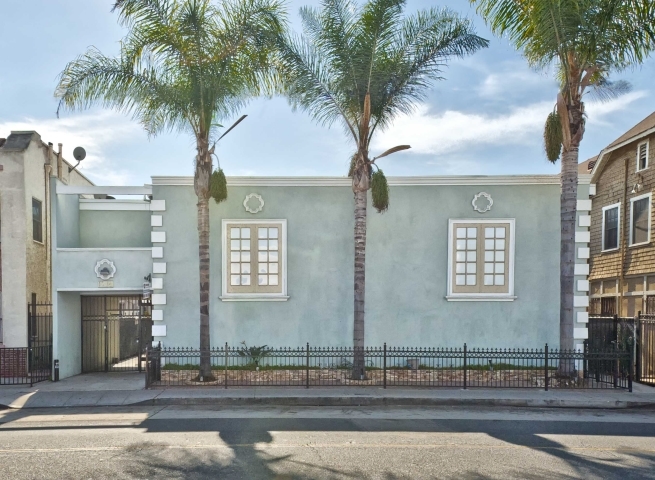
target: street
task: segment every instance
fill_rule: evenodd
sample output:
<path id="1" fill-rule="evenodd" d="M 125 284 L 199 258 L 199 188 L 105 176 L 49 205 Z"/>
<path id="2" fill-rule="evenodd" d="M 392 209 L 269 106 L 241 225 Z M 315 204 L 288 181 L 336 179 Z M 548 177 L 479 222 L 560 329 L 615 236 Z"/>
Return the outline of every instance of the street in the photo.
<path id="1" fill-rule="evenodd" d="M 142 478 L 311 479 L 368 478 L 383 479 L 412 478 L 534 478 L 655 478 L 655 412 L 648 410 L 600 410 L 489 408 L 478 409 L 377 407 L 373 408 L 259 407 L 121 407 L 0 410 L 0 479 Z"/>

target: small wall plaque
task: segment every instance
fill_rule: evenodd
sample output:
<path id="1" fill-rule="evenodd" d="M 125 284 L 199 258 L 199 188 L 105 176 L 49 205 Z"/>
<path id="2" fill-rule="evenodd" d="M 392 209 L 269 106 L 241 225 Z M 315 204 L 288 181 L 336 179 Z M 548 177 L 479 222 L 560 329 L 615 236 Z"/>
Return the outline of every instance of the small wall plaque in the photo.
<path id="1" fill-rule="evenodd" d="M 101 288 L 112 288 L 114 287 L 114 283 L 113 280 L 102 280 L 98 282 L 98 287 Z"/>
<path id="2" fill-rule="evenodd" d="M 246 196 L 243 203 L 245 210 L 249 213 L 254 214 L 258 213 L 263 210 L 264 206 L 264 201 L 261 195 L 255 193 L 251 193 Z"/>
<path id="3" fill-rule="evenodd" d="M 485 213 L 488 211 L 490 211 L 494 203 L 491 195 L 485 192 L 480 192 L 473 197 L 472 204 L 474 210 L 480 213 Z"/>

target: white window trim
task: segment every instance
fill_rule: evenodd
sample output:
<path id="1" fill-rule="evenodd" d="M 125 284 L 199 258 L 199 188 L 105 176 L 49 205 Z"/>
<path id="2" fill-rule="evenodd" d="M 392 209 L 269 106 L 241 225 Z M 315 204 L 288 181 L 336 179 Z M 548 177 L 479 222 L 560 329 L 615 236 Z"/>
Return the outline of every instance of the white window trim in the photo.
<path id="1" fill-rule="evenodd" d="M 639 172 L 648 169 L 649 165 L 649 141 L 647 140 L 643 142 L 642 142 L 637 145 L 636 162 L 636 170 L 634 171 Z M 644 168 L 643 169 L 639 169 L 639 153 L 642 145 L 646 144 L 646 163 Z"/>
<path id="2" fill-rule="evenodd" d="M 218 297 L 223 301 L 288 301 L 287 288 L 287 219 L 222 219 L 222 263 L 221 267 L 222 273 L 222 296 Z M 281 224 L 281 236 L 282 254 L 281 258 L 282 274 L 282 293 L 237 293 L 227 293 L 228 279 L 227 267 L 228 263 L 227 226 L 230 224 L 247 224 L 252 225 L 276 223 Z"/>
<path id="3" fill-rule="evenodd" d="M 630 199 L 630 214 L 629 237 L 629 247 L 644 245 L 650 243 L 651 229 L 651 219 L 652 211 L 651 213 L 652 203 L 652 193 L 650 192 Z M 645 198 L 649 198 L 648 211 L 648 237 L 646 241 L 638 243 L 633 243 L 633 222 L 634 218 L 633 211 L 633 206 L 634 202 Z"/>
<path id="4" fill-rule="evenodd" d="M 446 299 L 449 301 L 513 301 L 517 298 L 514 294 L 514 268 L 515 246 L 515 218 L 501 218 L 499 219 L 449 219 L 448 224 L 448 247 L 447 292 Z M 509 228 L 508 271 L 508 293 L 453 293 L 453 270 L 452 266 L 453 262 L 453 225 L 456 224 L 508 224 Z"/>
<path id="5" fill-rule="evenodd" d="M 618 250 L 620 248 L 621 238 L 621 202 L 606 206 L 602 208 L 601 237 L 601 252 L 610 252 Z M 617 225 L 617 247 L 608 249 L 604 249 L 605 243 L 605 211 L 614 208 L 618 208 Z"/>

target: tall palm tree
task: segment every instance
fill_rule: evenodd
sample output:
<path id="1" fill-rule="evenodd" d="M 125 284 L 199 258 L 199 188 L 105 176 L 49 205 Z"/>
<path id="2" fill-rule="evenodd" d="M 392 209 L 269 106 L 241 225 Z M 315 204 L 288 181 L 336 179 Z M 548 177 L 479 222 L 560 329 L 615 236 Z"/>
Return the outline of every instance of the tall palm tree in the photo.
<path id="1" fill-rule="evenodd" d="M 322 0 L 320 9 L 305 7 L 300 10 L 303 27 L 303 35 L 285 37 L 280 46 L 281 59 L 280 72 L 285 85 L 285 91 L 292 106 L 306 111 L 319 123 L 329 125 L 337 121 L 342 123 L 355 151 L 350 163 L 355 217 L 354 239 L 355 247 L 354 272 L 354 324 L 353 337 L 354 349 L 353 378 L 364 378 L 364 363 L 365 251 L 366 243 L 367 193 L 372 188 L 373 205 L 379 212 L 388 209 L 389 193 L 386 179 L 376 163 L 377 159 L 410 147 L 406 145 L 394 147 L 375 158 L 369 157 L 369 148 L 375 133 L 389 126 L 399 114 L 410 113 L 418 102 L 423 100 L 432 81 L 442 79 L 441 73 L 450 58 L 465 56 L 487 46 L 488 42 L 476 35 L 471 22 L 450 11 L 432 8 L 404 18 L 405 0 L 370 0 L 362 7 L 350 0 Z"/>
<path id="2" fill-rule="evenodd" d="M 573 349 L 573 301 L 575 250 L 575 228 L 578 172 L 577 168 L 579 147 L 585 131 L 584 95 L 589 92 L 602 100 L 617 97 L 629 87 L 626 82 L 610 82 L 610 74 L 644 61 L 655 46 L 655 2 L 651 0 L 471 0 L 495 34 L 507 36 L 510 42 L 522 52 L 531 66 L 542 69 L 554 66 L 560 82 L 554 112 L 548 116 L 544 136 L 547 156 L 553 163 L 561 156 L 561 247 L 560 270 L 560 349 Z M 573 366 L 572 362 L 560 365 L 560 373 L 571 373 Z"/>
<path id="3" fill-rule="evenodd" d="M 227 197 L 225 178 L 221 170 L 211 172 L 218 122 L 235 114 L 249 99 L 271 86 L 270 66 L 275 40 L 284 29 L 284 15 L 277 0 L 226 0 L 217 8 L 208 0 L 117 0 L 114 7 L 128 32 L 122 43 L 119 57 L 111 58 L 92 48 L 66 66 L 61 74 L 55 94 L 60 100 L 59 108 L 77 109 L 99 104 L 130 114 L 139 121 L 151 136 L 169 130 L 191 131 L 196 141 L 194 188 L 197 198 L 199 249 L 200 337 L 201 361 L 199 378 L 206 381 L 212 378 L 209 354 L 210 342 L 209 317 L 209 199 L 213 196 L 218 203 Z"/>

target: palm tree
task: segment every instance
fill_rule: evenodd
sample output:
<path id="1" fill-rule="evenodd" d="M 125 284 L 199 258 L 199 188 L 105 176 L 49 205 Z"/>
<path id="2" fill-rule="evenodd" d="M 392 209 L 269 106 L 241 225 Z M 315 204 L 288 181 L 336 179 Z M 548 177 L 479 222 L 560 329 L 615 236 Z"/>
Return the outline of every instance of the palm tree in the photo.
<path id="1" fill-rule="evenodd" d="M 362 7 L 349 0 L 322 0 L 320 9 L 305 7 L 300 10 L 303 27 L 302 36 L 288 36 L 280 42 L 280 71 L 291 106 L 307 111 L 318 123 L 330 125 L 337 121 L 343 124 L 346 134 L 354 143 L 355 152 L 350 162 L 350 173 L 355 200 L 354 211 L 355 222 L 354 235 L 355 250 L 354 267 L 354 347 L 353 378 L 364 378 L 364 361 L 365 253 L 366 243 L 367 192 L 371 188 L 373 205 L 380 213 L 388 208 L 389 193 L 386 179 L 375 160 L 410 147 L 403 145 L 392 148 L 375 158 L 369 158 L 369 148 L 374 134 L 390 125 L 398 115 L 410 113 L 418 102 L 424 99 L 431 82 L 442 79 L 441 72 L 450 58 L 465 56 L 487 46 L 488 42 L 476 35 L 471 22 L 448 10 L 431 8 L 403 18 L 405 0 L 370 0 Z"/>
<path id="2" fill-rule="evenodd" d="M 548 117 L 544 134 L 546 152 L 550 161 L 555 162 L 561 156 L 561 247 L 560 270 L 560 349 L 573 349 L 573 302 L 575 247 L 575 227 L 578 173 L 577 169 L 579 146 L 585 131 L 584 95 L 589 92 L 602 100 L 617 97 L 629 87 L 625 81 L 611 82 L 608 75 L 644 61 L 654 46 L 655 4 L 652 0 L 470 0 L 497 35 L 506 35 L 514 46 L 521 51 L 531 66 L 542 69 L 554 66 L 560 85 L 554 110 Z M 571 361 L 560 367 L 560 373 L 571 374 L 573 366 Z"/>
<path id="3" fill-rule="evenodd" d="M 88 107 L 97 103 L 129 114 L 140 121 L 150 136 L 169 130 L 184 130 L 193 133 L 196 144 L 194 187 L 197 199 L 199 250 L 200 336 L 201 360 L 199 378 L 206 381 L 212 378 L 209 354 L 210 343 L 209 320 L 209 199 L 213 196 L 218 203 L 228 197 L 223 170 L 212 171 L 213 141 L 219 126 L 217 122 L 233 115 L 251 98 L 272 85 L 270 71 L 272 50 L 284 27 L 283 13 L 277 0 L 229 0 L 216 7 L 208 0 L 118 0 L 115 4 L 121 23 L 129 29 L 122 42 L 119 58 L 110 58 L 93 48 L 67 65 L 61 74 L 55 94 L 60 100 L 59 108 L 75 109 Z"/>

